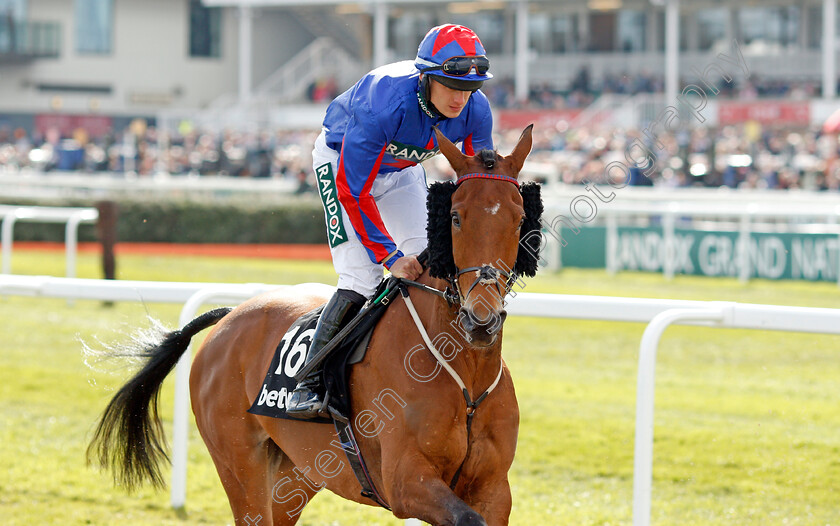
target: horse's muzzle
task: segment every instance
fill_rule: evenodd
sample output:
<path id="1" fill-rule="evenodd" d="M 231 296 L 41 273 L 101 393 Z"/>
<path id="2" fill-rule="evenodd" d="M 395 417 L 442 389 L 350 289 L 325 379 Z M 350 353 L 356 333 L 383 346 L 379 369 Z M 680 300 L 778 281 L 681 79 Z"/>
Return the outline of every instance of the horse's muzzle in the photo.
<path id="1" fill-rule="evenodd" d="M 462 327 L 470 337 L 470 343 L 479 347 L 484 347 L 492 345 L 496 340 L 498 334 L 502 327 L 507 315 L 506 311 L 503 309 L 497 312 L 490 312 L 483 318 L 476 315 L 473 310 L 465 307 L 461 309 L 460 323 Z"/>

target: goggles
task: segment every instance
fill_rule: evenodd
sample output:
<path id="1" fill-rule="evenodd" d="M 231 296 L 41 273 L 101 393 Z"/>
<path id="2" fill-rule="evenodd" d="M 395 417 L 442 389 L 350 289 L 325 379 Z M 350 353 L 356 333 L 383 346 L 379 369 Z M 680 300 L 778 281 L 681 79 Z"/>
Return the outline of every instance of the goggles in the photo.
<path id="1" fill-rule="evenodd" d="M 468 75 L 473 68 L 478 75 L 485 75 L 489 69 L 490 63 L 488 57 L 483 56 L 467 56 L 453 57 L 445 61 L 442 65 L 426 68 L 422 71 L 428 71 L 439 70 L 443 71 L 446 75 L 451 76 L 459 77 Z"/>

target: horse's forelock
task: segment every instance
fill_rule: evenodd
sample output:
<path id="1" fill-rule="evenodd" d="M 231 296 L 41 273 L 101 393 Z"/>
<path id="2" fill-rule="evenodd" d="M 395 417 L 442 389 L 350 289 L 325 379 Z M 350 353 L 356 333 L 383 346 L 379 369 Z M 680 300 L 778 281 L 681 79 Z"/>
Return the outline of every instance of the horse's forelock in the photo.
<path id="1" fill-rule="evenodd" d="M 498 160 L 498 155 L 496 151 L 491 150 L 487 149 L 482 149 L 478 154 L 478 156 L 485 168 L 490 169 L 494 168 Z"/>

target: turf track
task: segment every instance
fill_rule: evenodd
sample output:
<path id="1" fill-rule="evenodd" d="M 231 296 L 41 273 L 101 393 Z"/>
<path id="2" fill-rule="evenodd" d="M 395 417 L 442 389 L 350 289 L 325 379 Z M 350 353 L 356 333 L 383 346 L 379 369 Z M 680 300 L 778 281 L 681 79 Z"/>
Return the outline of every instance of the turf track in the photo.
<path id="1" fill-rule="evenodd" d="M 840 516 L 837 493 L 840 483 L 840 344 L 836 337 L 755 331 L 675 327 L 668 330 L 661 344 L 657 369 L 653 504 L 654 525 L 836 525 Z M 187 511 L 178 513 L 168 508 L 168 494 L 145 489 L 133 497 L 112 486 L 108 477 L 84 466 L 83 452 L 97 414 L 130 371 L 122 366 L 87 368 L 79 340 L 113 342 L 146 325 L 147 314 L 174 326 L 181 306 L 134 303 L 107 306 L 83 300 L 71 307 L 59 300 L 10 297 L 0 301 L 0 467 L 0 523 L 5 524 L 124 524 L 157 525 L 230 524 L 231 520 L 223 492 L 196 429 L 191 427 Z M 630 523 L 636 356 L 643 325 L 637 324 L 510 318 L 505 327 L 505 357 L 513 373 L 522 412 L 519 445 L 510 478 L 514 496 L 513 525 L 614 525 Z M 626 273 L 609 278 L 603 271 L 567 270 L 557 275 L 542 275 L 528 282 L 527 291 L 731 301 L 830 307 L 840 305 L 840 292 L 835 284 L 755 281 L 742 285 L 735 280 L 680 277 L 669 283 L 657 275 Z M 283 283 L 312 281 L 335 282 L 331 265 L 325 261 L 286 261 L 274 259 L 119 253 L 119 279 Z M 323 493 L 305 511 L 300 525 L 401 525 L 381 510 L 359 507 Z M 28 250 L 15 244 L 14 273 L 60 275 L 63 271 L 63 253 Z M 96 251 L 79 254 L 79 277 L 99 277 Z M 165 384 L 161 408 L 168 434 L 171 429 L 172 379 Z"/>

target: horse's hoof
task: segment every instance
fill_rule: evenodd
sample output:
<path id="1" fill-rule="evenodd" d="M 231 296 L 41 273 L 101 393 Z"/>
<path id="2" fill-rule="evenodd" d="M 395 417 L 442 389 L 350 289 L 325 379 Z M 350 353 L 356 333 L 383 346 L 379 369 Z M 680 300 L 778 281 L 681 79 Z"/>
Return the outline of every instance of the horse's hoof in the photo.
<path id="1" fill-rule="evenodd" d="M 476 511 L 470 510 L 460 516 L 459 516 L 454 526 L 487 526 L 486 522 Z"/>

